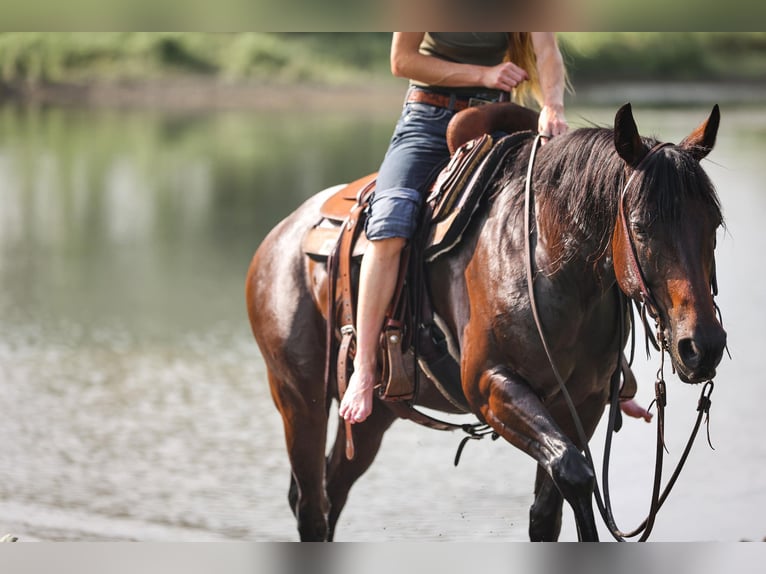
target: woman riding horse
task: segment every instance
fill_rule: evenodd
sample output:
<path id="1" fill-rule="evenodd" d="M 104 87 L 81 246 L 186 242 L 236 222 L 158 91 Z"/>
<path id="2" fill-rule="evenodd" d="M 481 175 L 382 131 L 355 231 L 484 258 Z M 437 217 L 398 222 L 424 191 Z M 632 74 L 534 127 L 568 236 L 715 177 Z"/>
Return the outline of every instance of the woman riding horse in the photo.
<path id="1" fill-rule="evenodd" d="M 548 346 L 587 436 L 591 437 L 608 401 L 611 375 L 620 363 L 627 335 L 620 337 L 619 324 L 629 319 L 620 293 L 646 304 L 657 322 L 660 338 L 681 381 L 697 384 L 714 378 L 727 336 L 718 319 L 711 286 L 715 284 L 715 243 L 722 216 L 715 189 L 699 163 L 714 146 L 720 118 L 717 105 L 707 120 L 676 146 L 640 136 L 628 104 L 615 115 L 614 129 L 583 128 L 555 137 L 538 151 L 533 167 L 529 169 L 534 133 L 509 135 L 507 153 L 489 190 L 490 194 L 454 252 L 427 265 L 426 279 L 433 289 L 432 305 L 454 342 L 460 360 L 462 389 L 471 411 L 502 438 L 531 456 L 538 466 L 529 530 L 531 540 L 557 540 L 564 499 L 572 507 L 580 540 L 598 540 L 592 505 L 595 473 L 585 458 L 567 404 L 537 332 L 525 271 L 526 254 L 531 252 L 532 281 Z M 315 224 L 330 190 L 308 200 L 269 233 L 252 259 L 246 282 L 246 300 L 251 326 L 266 366 L 272 397 L 282 417 L 291 469 L 289 499 L 302 540 L 331 540 L 352 484 L 369 468 L 396 414 L 377 398 L 370 417 L 354 427 L 356 455 L 351 461 L 345 455 L 346 425 L 339 424 L 331 453 L 325 454 L 330 405 L 339 395 L 335 384 L 324 387 L 327 277 L 323 266 L 302 253 L 301 240 Z M 414 402 L 450 412 L 455 409 L 420 372 L 421 384 Z M 525 184 L 528 180 L 536 211 L 525 215 Z M 524 218 L 533 217 L 533 236 L 524 233 Z"/>
<path id="2" fill-rule="evenodd" d="M 567 131 L 563 101 L 565 70 L 553 33 L 400 33 L 394 33 L 391 50 L 391 66 L 393 75 L 411 79 L 403 110 L 377 178 L 376 189 L 369 206 L 365 229 L 370 245 L 362 259 L 356 320 L 356 352 L 353 372 L 339 408 L 339 414 L 351 423 L 363 422 L 371 413 L 373 389 L 379 382 L 378 357 L 379 338 L 385 314 L 394 293 L 401 251 L 415 230 L 429 175 L 449 155 L 446 134 L 448 124 L 454 114 L 474 102 L 495 102 L 511 91 L 532 94 L 543 103 L 538 126 L 541 133 L 550 137 Z"/>
<path id="3" fill-rule="evenodd" d="M 448 123 L 456 112 L 473 103 L 498 101 L 511 91 L 521 102 L 533 98 L 541 104 L 538 126 L 539 133 L 548 138 L 562 134 L 567 130 L 563 102 L 566 74 L 554 33 L 394 33 L 391 50 L 391 66 L 394 75 L 410 79 L 410 85 L 403 110 L 377 178 L 376 189 L 369 206 L 365 229 L 370 244 L 362 259 L 356 320 L 356 350 L 353 373 L 339 407 L 339 415 L 351 423 L 360 423 L 370 415 L 373 403 L 373 388 L 379 384 L 378 346 L 381 328 L 396 285 L 401 251 L 414 232 L 429 175 L 449 154 L 446 136 Z M 621 401 L 623 412 L 650 421 L 652 416 L 629 397 Z"/>

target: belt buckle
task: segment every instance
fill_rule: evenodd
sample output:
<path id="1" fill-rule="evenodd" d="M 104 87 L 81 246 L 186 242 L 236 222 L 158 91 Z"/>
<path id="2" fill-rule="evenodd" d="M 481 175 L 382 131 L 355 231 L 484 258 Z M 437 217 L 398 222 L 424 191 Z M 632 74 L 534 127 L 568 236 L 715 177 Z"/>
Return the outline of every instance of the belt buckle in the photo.
<path id="1" fill-rule="evenodd" d="M 482 106 L 491 103 L 495 103 L 495 101 L 491 99 L 488 99 L 476 97 L 471 97 L 468 101 L 468 107 L 473 107 Z"/>

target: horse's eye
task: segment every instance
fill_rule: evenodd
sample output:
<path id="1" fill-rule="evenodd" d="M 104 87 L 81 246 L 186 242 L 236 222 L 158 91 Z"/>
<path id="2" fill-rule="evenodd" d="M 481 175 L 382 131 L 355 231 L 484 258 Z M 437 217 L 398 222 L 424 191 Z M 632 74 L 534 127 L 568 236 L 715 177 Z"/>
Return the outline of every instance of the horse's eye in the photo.
<path id="1" fill-rule="evenodd" d="M 631 226 L 631 231 L 635 239 L 641 241 L 648 239 L 648 233 L 646 225 L 642 223 L 636 222 L 632 222 L 630 228 Z"/>

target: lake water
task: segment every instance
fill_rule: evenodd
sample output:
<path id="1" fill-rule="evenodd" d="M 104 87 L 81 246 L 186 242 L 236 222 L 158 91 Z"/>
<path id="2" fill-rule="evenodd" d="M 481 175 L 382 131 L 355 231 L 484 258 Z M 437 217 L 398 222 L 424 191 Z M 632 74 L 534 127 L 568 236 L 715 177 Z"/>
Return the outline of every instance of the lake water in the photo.
<path id="1" fill-rule="evenodd" d="M 295 540 L 297 536 L 286 499 L 289 474 L 279 418 L 271 402 L 263 367 L 247 322 L 243 298 L 244 276 L 252 253 L 270 228 L 311 193 L 376 169 L 399 111 L 394 106 L 369 114 L 224 111 L 193 115 L 148 111 L 4 107 L 0 111 L 0 534 L 11 531 L 25 540 Z M 676 488 L 659 516 L 652 540 L 757 540 L 766 536 L 766 447 L 761 439 L 760 361 L 763 343 L 763 251 L 766 246 L 766 107 L 723 106 L 718 144 L 705 165 L 719 191 L 729 227 L 718 239 L 720 298 L 732 359 L 725 358 L 716 381 L 710 428 L 714 452 L 699 439 Z M 460 437 L 400 422 L 389 431 L 375 465 L 354 487 L 336 533 L 339 540 L 525 540 L 535 465 L 532 460 L 500 441 L 471 442 L 456 469 L 451 464 Z M 619 524 L 627 529 L 637 524 L 649 504 L 655 426 L 630 420 L 616 438 L 612 469 L 613 499 Z M 641 132 L 677 142 L 706 117 L 709 107 L 633 108 Z M 668 442 L 671 463 L 680 453 L 693 421 L 698 391 L 669 379 Z M 611 123 L 616 107 L 570 107 L 571 126 Z M 657 358 L 637 366 L 642 403 L 650 402 Z M 577 538 L 567 511 L 561 539 Z M 592 444 L 599 461 L 603 429 Z"/>

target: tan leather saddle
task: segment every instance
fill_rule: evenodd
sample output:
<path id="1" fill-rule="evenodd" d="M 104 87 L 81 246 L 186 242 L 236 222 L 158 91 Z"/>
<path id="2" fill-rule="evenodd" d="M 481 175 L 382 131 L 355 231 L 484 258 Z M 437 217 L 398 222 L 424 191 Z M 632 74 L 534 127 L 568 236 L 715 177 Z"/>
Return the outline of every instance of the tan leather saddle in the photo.
<path id="1" fill-rule="evenodd" d="M 423 260 L 430 261 L 446 254 L 458 244 L 490 182 L 505 150 L 504 139 L 495 139 L 490 133 L 499 131 L 510 133 L 536 128 L 538 114 L 533 111 L 511 103 L 499 103 L 468 109 L 456 114 L 449 126 L 447 136 L 452 155 L 448 163 L 435 179 L 426 202 L 425 217 L 421 225 Z M 358 263 L 368 244 L 364 231 L 365 209 L 375 188 L 376 173 L 372 173 L 344 186 L 339 186 L 320 207 L 321 220 L 303 237 L 302 248 L 307 256 L 316 262 L 326 262 L 328 274 L 327 303 L 328 335 L 328 367 L 326 378 L 330 376 L 333 342 L 337 343 L 338 352 L 335 364 L 339 395 L 345 391 L 355 350 L 355 321 L 356 273 Z M 405 287 L 427 294 L 426 290 L 406 279 L 410 253 L 408 245 L 403 255 L 396 292 L 388 312 L 381 337 L 382 385 L 378 393 L 382 399 L 395 402 L 408 401 L 416 394 L 411 369 L 406 368 L 403 356 L 413 341 L 411 298 L 405 292 Z M 450 358 L 454 364 L 445 369 L 458 379 L 452 386 L 458 388 L 448 396 L 441 384 L 437 386 L 455 406 L 468 407 L 459 387 L 459 366 Z M 436 360 L 444 359 L 431 350 L 430 356 Z"/>
<path id="2" fill-rule="evenodd" d="M 477 194 L 471 195 L 464 192 L 470 189 L 471 178 L 487 157 L 495 142 L 490 134 L 485 134 L 460 146 L 446 167 L 439 173 L 427 200 L 432 207 L 432 219 L 424 224 L 430 224 L 427 247 L 432 259 L 455 244 L 455 236 L 459 236 L 461 231 L 453 228 L 461 223 L 467 223 L 467 219 L 457 217 L 464 211 L 473 208 L 472 201 L 478 199 Z M 359 179 L 337 190 L 320 207 L 321 222 L 313 227 L 304 238 L 302 246 L 304 253 L 313 258 L 323 260 L 330 256 L 337 243 L 343 226 L 356 225 L 364 222 L 364 211 L 358 217 L 350 218 L 356 207 L 366 208 L 375 189 L 377 173 L 373 173 Z M 368 243 L 362 227 L 353 244 L 352 257 L 362 257 Z"/>

